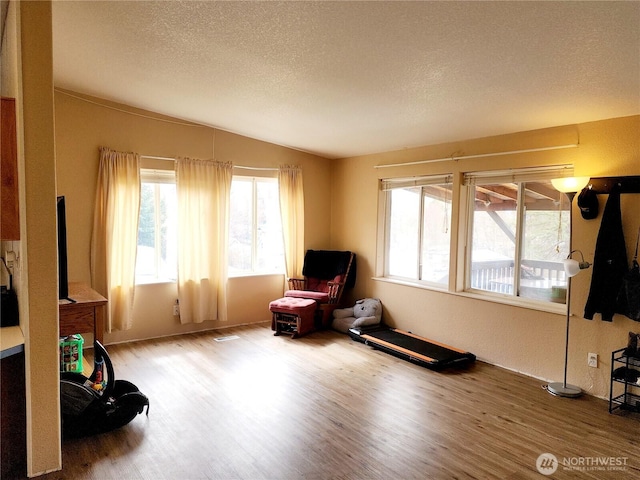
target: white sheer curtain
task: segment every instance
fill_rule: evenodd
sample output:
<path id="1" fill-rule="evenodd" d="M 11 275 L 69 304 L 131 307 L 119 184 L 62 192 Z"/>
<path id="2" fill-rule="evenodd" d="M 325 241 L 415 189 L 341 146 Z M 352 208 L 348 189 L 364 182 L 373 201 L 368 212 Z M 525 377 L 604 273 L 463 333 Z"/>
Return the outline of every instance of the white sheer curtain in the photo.
<path id="1" fill-rule="evenodd" d="M 132 314 L 135 285 L 135 271 L 140 201 L 140 160 L 138 154 L 118 152 L 102 147 L 100 151 L 100 157 L 91 247 L 91 275 L 93 288 L 108 299 L 106 326 L 108 332 L 115 330 L 126 330 L 132 327 Z"/>
<path id="2" fill-rule="evenodd" d="M 232 174 L 232 164 L 208 160 L 177 158 L 176 163 L 176 185 L 178 209 L 178 294 L 180 306 L 180 318 L 182 323 L 200 323 L 206 320 L 216 320 L 226 321 L 227 265 L 229 209 Z"/>
<path id="3" fill-rule="evenodd" d="M 302 169 L 298 166 L 283 165 L 279 167 L 278 179 L 279 183 L 279 195 L 284 241 L 286 269 L 286 277 L 291 278 L 301 275 L 304 259 L 304 199 Z"/>

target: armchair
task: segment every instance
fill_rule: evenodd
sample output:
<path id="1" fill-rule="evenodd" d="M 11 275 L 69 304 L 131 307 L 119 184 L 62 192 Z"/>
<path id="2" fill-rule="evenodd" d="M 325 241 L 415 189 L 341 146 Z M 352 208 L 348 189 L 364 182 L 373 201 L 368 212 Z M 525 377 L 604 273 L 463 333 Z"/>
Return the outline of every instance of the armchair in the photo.
<path id="1" fill-rule="evenodd" d="M 316 300 L 321 316 L 320 322 L 322 327 L 329 327 L 333 310 L 339 306 L 345 288 L 351 288 L 355 285 L 356 275 L 356 254 L 349 251 L 342 251 L 308 250 L 305 255 L 303 270 L 303 278 L 292 278 L 288 279 L 289 288 L 283 296 Z"/>

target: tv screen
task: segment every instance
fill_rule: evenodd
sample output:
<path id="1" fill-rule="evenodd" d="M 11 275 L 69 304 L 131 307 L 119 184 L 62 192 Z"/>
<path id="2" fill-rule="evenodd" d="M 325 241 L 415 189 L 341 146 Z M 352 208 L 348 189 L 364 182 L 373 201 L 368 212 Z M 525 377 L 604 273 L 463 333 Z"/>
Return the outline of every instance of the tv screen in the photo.
<path id="1" fill-rule="evenodd" d="M 57 199 L 57 231 L 58 253 L 58 275 L 59 299 L 67 299 L 68 294 L 67 254 L 66 227 L 65 197 L 60 195 Z"/>

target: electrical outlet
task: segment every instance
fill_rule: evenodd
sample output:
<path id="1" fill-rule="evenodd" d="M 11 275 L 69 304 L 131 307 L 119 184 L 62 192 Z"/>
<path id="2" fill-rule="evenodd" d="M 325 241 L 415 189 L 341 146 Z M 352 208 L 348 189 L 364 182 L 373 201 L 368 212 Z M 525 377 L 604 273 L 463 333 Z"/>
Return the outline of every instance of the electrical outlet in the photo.
<path id="1" fill-rule="evenodd" d="M 177 303 L 173 305 L 173 315 L 175 316 L 179 316 L 180 314 L 179 308 L 179 304 Z"/>
<path id="2" fill-rule="evenodd" d="M 598 368 L 598 354 L 596 353 L 588 353 L 588 365 L 589 367 Z"/>
<path id="3" fill-rule="evenodd" d="M 7 266 L 9 269 L 13 268 L 14 264 L 16 260 L 16 255 L 14 251 L 5 251 L 5 259 Z"/>

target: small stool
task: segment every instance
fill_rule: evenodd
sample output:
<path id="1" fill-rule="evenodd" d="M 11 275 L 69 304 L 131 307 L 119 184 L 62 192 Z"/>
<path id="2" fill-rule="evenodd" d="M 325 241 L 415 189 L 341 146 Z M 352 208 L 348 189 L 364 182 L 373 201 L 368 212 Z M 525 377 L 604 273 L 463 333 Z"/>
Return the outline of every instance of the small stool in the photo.
<path id="1" fill-rule="evenodd" d="M 292 338 L 296 338 L 314 330 L 314 317 L 317 306 L 315 300 L 292 297 L 284 297 L 270 302 L 269 308 L 272 313 L 272 330 L 275 330 L 275 335 L 282 333 L 292 334 Z"/>

